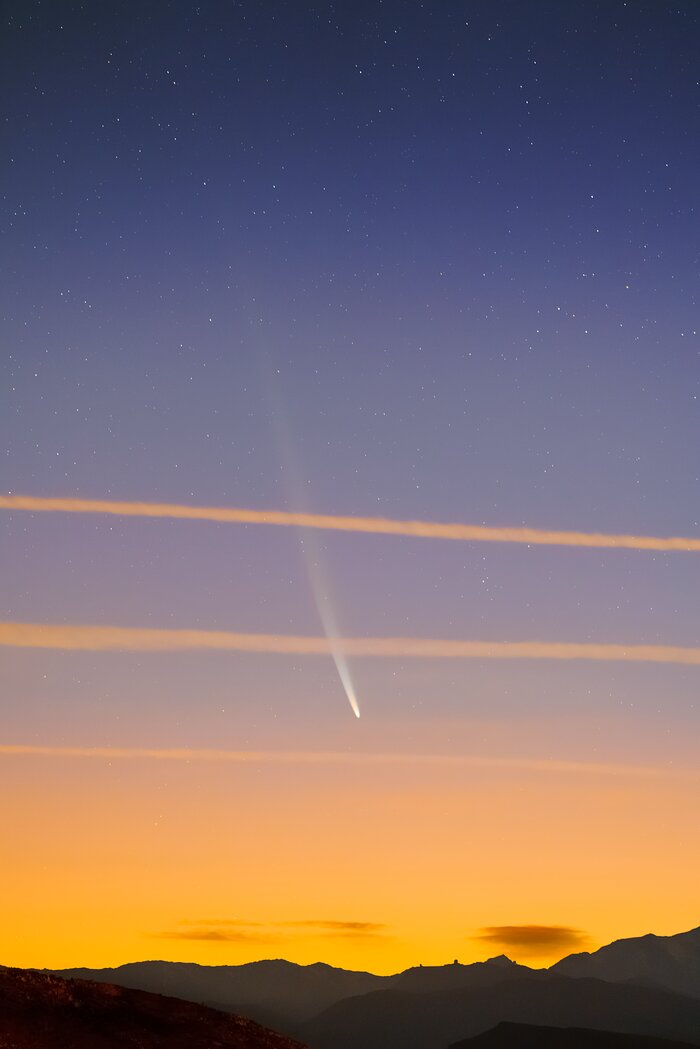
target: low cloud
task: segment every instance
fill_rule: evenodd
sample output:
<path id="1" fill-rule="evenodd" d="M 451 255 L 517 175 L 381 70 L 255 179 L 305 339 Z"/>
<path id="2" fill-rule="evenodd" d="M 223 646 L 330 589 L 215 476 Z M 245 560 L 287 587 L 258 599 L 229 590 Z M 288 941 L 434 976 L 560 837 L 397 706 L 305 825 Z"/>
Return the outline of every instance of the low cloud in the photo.
<path id="1" fill-rule="evenodd" d="M 419 765 L 495 769 L 512 769 L 542 773 L 643 778 L 677 778 L 695 781 L 700 777 L 698 768 L 667 766 L 647 766 L 484 755 L 426 753 L 325 751 L 246 751 L 204 748 L 187 748 L 88 746 L 65 746 L 0 743 L 0 757 L 124 761 L 206 762 L 251 765 L 367 765 L 371 766 L 394 765 Z M 250 927 L 266 923 L 232 922 Z M 0 624 L 0 646 L 2 642 L 2 624 Z"/>
<path id="2" fill-rule="evenodd" d="M 356 921 L 308 919 L 304 920 L 273 922 L 268 923 L 241 919 L 186 919 L 179 922 L 177 929 L 151 934 L 152 938 L 227 943 L 270 944 L 288 941 L 294 935 L 312 935 L 340 938 L 367 938 L 387 936 L 387 926 L 381 923 Z"/>
<path id="3" fill-rule="evenodd" d="M 230 927 L 243 929 L 252 928 L 270 928 L 269 923 L 248 921 L 240 919 L 187 919 L 179 922 L 178 926 L 215 927 Z"/>
<path id="4" fill-rule="evenodd" d="M 300 921 L 280 923 L 285 927 L 313 930 L 330 935 L 353 936 L 372 936 L 385 935 L 388 926 L 380 923 L 353 921 L 325 920 L 306 920 Z"/>
<path id="5" fill-rule="evenodd" d="M 161 939 L 216 942 L 221 943 L 268 944 L 279 942 L 281 937 L 260 933 L 248 932 L 230 928 L 202 926 L 182 929 L 171 930 L 150 934 L 150 938 Z"/>
<path id="6" fill-rule="evenodd" d="M 519 925 L 515 926 L 492 926 L 481 928 L 474 939 L 499 947 L 506 950 L 510 949 L 522 955 L 544 955 L 560 950 L 584 949 L 592 944 L 589 936 L 582 930 L 565 926 L 533 925 Z"/>

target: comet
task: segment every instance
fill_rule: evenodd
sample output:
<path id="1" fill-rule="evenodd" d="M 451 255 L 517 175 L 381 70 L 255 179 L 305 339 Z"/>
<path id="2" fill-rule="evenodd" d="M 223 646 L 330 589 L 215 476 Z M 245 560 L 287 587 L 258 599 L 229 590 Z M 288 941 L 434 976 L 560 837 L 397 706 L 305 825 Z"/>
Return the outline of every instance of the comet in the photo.
<path id="1" fill-rule="evenodd" d="M 330 589 L 315 535 L 309 529 L 304 529 L 301 541 L 303 555 L 314 599 L 329 646 L 330 652 L 343 688 L 351 708 L 356 718 L 360 718 L 360 711 L 352 678 L 340 637 L 335 614 L 330 597 Z"/>

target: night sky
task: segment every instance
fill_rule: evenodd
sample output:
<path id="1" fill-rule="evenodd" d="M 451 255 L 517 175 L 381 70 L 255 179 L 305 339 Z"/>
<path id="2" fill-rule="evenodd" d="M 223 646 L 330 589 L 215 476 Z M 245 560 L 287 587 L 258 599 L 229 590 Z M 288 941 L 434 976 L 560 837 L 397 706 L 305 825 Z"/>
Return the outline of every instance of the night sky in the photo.
<path id="1" fill-rule="evenodd" d="M 76 4 L 11 0 L 3 6 L 0 63 L 3 95 L 0 493 L 275 510 L 655 536 L 700 536 L 698 225 L 700 12 L 695 1 L 257 2 Z M 0 646 L 0 788 L 6 801 L 0 812 L 0 963 L 41 966 L 117 964 L 150 956 L 229 964 L 272 955 L 381 971 L 505 953 L 535 965 L 626 935 L 677 932 L 698 924 L 699 667 L 615 662 L 348 658 L 362 718 L 354 719 L 331 657 L 223 652 L 86 652 Z M 73 624 L 322 636 L 324 607 L 342 636 L 698 646 L 698 553 L 472 543 L 197 521 L 0 510 L 0 619 L 7 623 Z"/>

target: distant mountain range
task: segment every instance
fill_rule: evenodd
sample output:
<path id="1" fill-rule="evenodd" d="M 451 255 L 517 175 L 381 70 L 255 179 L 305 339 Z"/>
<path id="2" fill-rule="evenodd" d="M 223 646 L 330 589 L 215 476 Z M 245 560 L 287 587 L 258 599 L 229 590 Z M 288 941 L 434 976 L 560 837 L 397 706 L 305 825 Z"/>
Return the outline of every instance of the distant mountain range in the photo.
<path id="1" fill-rule="evenodd" d="M 126 964 L 117 968 L 93 970 L 82 968 L 57 971 L 55 975 L 104 982 L 203 1003 L 213 1007 L 246 1015 L 258 1021 L 283 1030 L 290 1030 L 337 1002 L 349 997 L 360 995 L 384 986 L 386 978 L 363 972 L 348 971 L 320 963 L 303 966 L 283 960 L 267 960 L 236 966 L 202 966 L 192 963 L 149 961 Z"/>
<path id="2" fill-rule="evenodd" d="M 177 999 L 103 983 L 55 977 L 37 972 L 0 968 L 0 1049 L 54 1049 L 55 1045 L 78 1049 L 305 1049 L 300 1044 L 244 1018 Z M 499 1022 L 487 1031 L 452 1044 L 451 1049 L 694 1049 L 693 1043 L 640 1035 L 582 1028 Z M 459 991 L 387 992 L 387 1027 L 376 1029 L 377 1013 L 369 1016 L 374 1035 L 367 1041 L 366 1031 L 346 1031 L 342 1040 L 328 1044 L 367 1046 L 390 1046 L 425 1044 L 442 1049 L 445 1029 L 455 1022 L 454 1000 L 460 992 Z M 459 1023 L 467 1022 L 472 1028 L 482 1022 L 493 1004 L 474 1009 L 478 990 L 461 991 L 465 1000 L 459 1010 Z M 564 978 L 553 981 L 570 985 L 562 1002 L 559 988 L 537 985 L 559 1004 L 553 1011 L 561 1018 L 571 1006 L 570 990 L 578 981 Z M 635 993 L 624 998 L 636 1025 L 654 1016 L 654 1006 L 643 1016 L 636 1011 L 639 988 L 631 988 Z M 512 995 L 506 980 L 502 1005 L 507 1009 Z M 573 997 L 574 1007 L 580 1010 L 585 998 Z M 407 1024 L 411 1029 L 419 1019 L 419 1030 L 407 1036 Z M 411 999 L 424 999 L 418 1013 Z M 367 997 L 381 1000 L 382 993 L 371 992 Z M 616 1018 L 624 1024 L 630 1017 L 624 1013 Z M 497 988 L 491 986 L 486 997 L 492 999 Z M 582 984 L 596 985 L 597 981 L 583 980 Z M 408 999 L 409 1014 L 402 1015 Z M 600 1018 L 600 1001 L 594 1015 Z"/>
<path id="3" fill-rule="evenodd" d="M 486 986 L 466 987 L 442 991 L 408 992 L 396 990 L 376 991 L 363 996 L 342 1000 L 298 1028 L 296 1035 L 313 1049 L 432 1049 L 441 1049 L 462 1039 L 481 1034 L 505 1020 L 515 1023 L 562 1027 L 576 1027 L 671 1039 L 700 1045 L 700 1000 L 662 990 L 585 978 L 521 976 Z"/>
<path id="4" fill-rule="evenodd" d="M 298 1043 L 268 1030 L 249 1020 L 206 1008 L 192 1003 L 110 985 L 64 979 L 30 971 L 0 968 L 0 1049 L 105 1049 L 258 1049 L 303 1049 Z"/>
<path id="5" fill-rule="evenodd" d="M 304 1042 L 312 1049 L 445 1049 L 448 1045 L 483 1034 L 501 1024 L 587 1029 L 676 1040 L 700 1046 L 700 929 L 668 937 L 647 936 L 617 941 L 593 953 L 572 955 L 544 971 L 517 964 L 502 956 L 472 965 L 419 966 L 391 976 L 343 970 L 319 963 L 305 967 L 279 959 L 234 966 L 200 966 L 195 964 L 151 961 L 98 970 L 80 969 L 58 971 L 57 976 L 79 978 L 167 995 L 238 1013 Z"/>
<path id="6" fill-rule="evenodd" d="M 650 1037 L 597 1031 L 578 1028 L 556 1028 L 503 1022 L 485 1033 L 454 1044 L 450 1049 L 690 1049 L 689 1044 Z"/>
<path id="7" fill-rule="evenodd" d="M 651 934 L 636 938 L 618 940 L 592 953 L 585 952 L 571 955 L 552 966 L 550 972 L 573 977 L 589 976 L 616 982 L 649 983 L 700 998 L 700 927 L 688 932 L 666 937 Z"/>

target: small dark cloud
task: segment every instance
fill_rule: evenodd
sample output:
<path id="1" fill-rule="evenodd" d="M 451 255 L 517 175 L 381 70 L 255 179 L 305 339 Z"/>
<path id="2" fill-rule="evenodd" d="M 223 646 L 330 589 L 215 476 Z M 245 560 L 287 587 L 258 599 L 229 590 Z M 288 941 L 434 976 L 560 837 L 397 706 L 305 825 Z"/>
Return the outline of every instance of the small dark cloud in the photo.
<path id="1" fill-rule="evenodd" d="M 501 948 L 514 950 L 521 954 L 535 955 L 540 954 L 549 954 L 558 949 L 567 950 L 585 948 L 591 944 L 589 936 L 583 931 L 572 927 L 540 925 L 520 925 L 516 926 L 492 926 L 482 928 L 474 938 Z"/>

